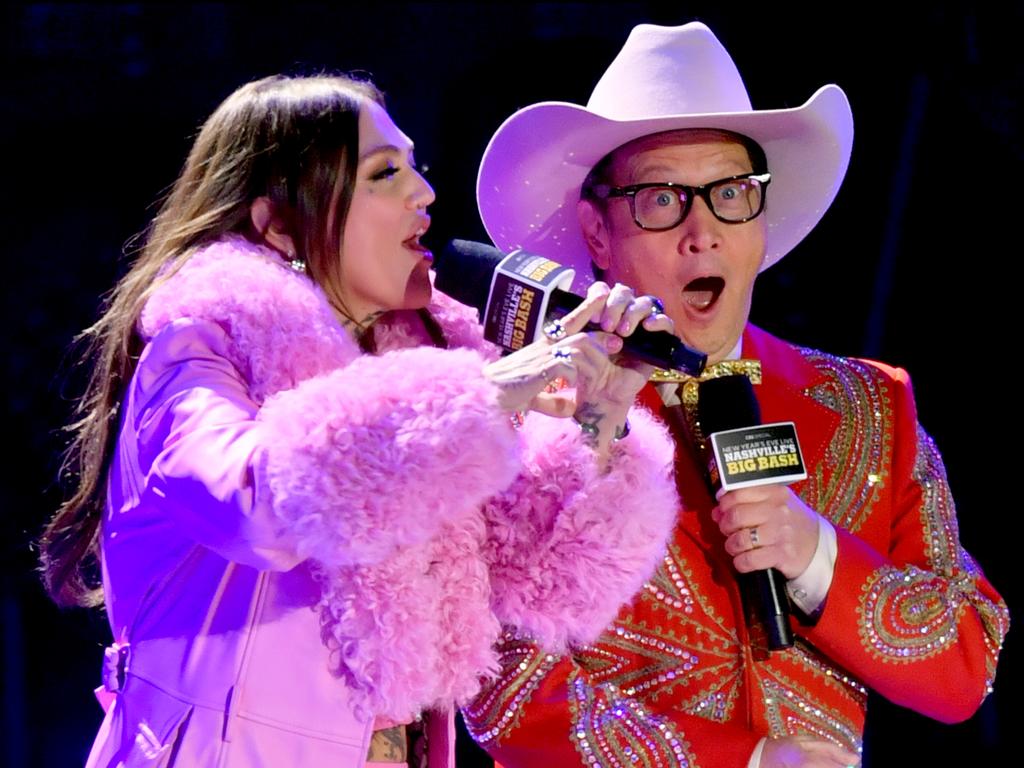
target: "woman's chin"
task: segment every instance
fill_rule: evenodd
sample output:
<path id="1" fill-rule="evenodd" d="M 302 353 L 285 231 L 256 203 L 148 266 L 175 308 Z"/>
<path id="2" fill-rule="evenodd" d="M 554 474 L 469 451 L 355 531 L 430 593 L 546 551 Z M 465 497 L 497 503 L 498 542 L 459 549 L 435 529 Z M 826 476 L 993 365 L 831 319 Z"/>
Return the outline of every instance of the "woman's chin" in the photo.
<path id="1" fill-rule="evenodd" d="M 402 308 L 411 310 L 424 308 L 428 306 L 430 302 L 432 294 L 432 286 L 427 271 L 415 270 L 411 275 L 407 285 Z"/>

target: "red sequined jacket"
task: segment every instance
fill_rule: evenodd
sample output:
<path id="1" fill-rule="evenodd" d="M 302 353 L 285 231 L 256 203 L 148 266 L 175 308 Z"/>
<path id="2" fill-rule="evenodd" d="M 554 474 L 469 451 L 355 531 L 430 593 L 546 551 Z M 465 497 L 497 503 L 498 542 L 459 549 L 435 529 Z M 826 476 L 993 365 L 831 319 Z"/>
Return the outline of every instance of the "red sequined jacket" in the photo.
<path id="1" fill-rule="evenodd" d="M 594 644 L 576 648 L 570 658 L 547 654 L 528 638 L 507 632 L 501 644 L 503 674 L 464 711 L 472 734 L 505 767 L 551 765 L 745 767 L 760 737 L 808 734 L 860 749 L 868 687 L 897 703 L 945 722 L 969 718 L 990 690 L 1000 646 L 1010 620 L 1006 606 L 959 542 L 954 506 L 938 451 L 918 424 L 907 373 L 873 362 L 839 358 L 790 345 L 750 326 L 743 340 L 743 356 L 762 360 L 763 383 L 755 388 L 765 422 L 795 421 L 809 475 L 793 489 L 838 529 L 838 554 L 831 588 L 817 622 L 792 620 L 797 642 L 791 650 L 769 654 L 755 652 L 748 636 L 733 569 L 709 514 L 714 504 L 691 448 L 677 445 L 676 476 L 683 504 L 674 538 L 659 570 Z M 653 411 L 667 415 L 651 386 L 641 394 Z"/>

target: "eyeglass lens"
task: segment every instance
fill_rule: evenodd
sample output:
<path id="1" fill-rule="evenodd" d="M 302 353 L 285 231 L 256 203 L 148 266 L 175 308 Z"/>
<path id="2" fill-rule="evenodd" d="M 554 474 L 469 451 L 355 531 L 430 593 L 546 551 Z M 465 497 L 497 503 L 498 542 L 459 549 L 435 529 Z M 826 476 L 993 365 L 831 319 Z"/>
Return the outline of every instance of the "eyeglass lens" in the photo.
<path id="1" fill-rule="evenodd" d="M 716 216 L 723 220 L 739 222 L 755 216 L 762 205 L 763 187 L 758 180 L 751 178 L 734 180 L 724 180 L 709 186 L 700 192 Z M 634 196 L 635 216 L 641 226 L 653 229 L 671 228 L 680 222 L 688 209 L 687 189 L 668 187 L 651 187 L 638 190 Z"/>

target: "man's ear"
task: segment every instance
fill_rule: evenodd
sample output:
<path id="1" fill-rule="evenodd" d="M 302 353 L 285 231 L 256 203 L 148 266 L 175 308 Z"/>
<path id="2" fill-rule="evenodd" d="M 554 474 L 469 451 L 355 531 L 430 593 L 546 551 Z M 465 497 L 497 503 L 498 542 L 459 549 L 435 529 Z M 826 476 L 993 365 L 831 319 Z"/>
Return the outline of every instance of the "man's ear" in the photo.
<path id="1" fill-rule="evenodd" d="M 274 205 L 267 196 L 262 196 L 254 200 L 250 207 L 250 219 L 255 229 L 269 246 L 277 250 L 291 259 L 295 258 L 297 253 L 293 238 L 287 229 L 284 220 L 276 214 Z"/>
<path id="2" fill-rule="evenodd" d="M 581 199 L 577 204 L 577 214 L 584 239 L 589 249 L 592 261 L 601 271 L 609 268 L 611 254 L 607 227 L 603 213 L 593 201 Z"/>

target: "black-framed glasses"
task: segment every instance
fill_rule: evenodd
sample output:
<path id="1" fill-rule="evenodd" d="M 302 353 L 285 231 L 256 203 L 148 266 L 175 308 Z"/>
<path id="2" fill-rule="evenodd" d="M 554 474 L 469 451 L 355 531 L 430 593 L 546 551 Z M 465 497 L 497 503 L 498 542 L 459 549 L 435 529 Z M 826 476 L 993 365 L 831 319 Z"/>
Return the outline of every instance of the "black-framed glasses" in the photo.
<path id="1" fill-rule="evenodd" d="M 620 187 L 601 184 L 591 186 L 588 190 L 589 194 L 600 199 L 623 197 L 628 199 L 635 223 L 642 229 L 653 231 L 664 231 L 674 228 L 684 221 L 691 209 L 695 198 L 701 197 L 715 217 L 722 222 L 740 224 L 756 218 L 764 211 L 767 185 L 771 182 L 771 173 L 748 173 L 712 181 L 700 186 L 692 186 L 668 182 L 643 183 Z"/>

